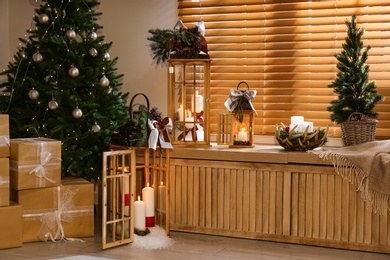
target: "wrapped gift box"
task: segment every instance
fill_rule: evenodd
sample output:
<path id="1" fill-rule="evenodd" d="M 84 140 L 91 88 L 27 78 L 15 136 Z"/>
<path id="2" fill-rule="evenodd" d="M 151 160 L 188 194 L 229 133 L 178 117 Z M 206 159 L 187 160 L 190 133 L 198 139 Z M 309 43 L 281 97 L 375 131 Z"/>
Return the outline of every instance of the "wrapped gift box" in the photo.
<path id="1" fill-rule="evenodd" d="M 10 204 L 10 192 L 9 167 L 9 158 L 0 158 L 0 206 L 9 206 Z"/>
<path id="2" fill-rule="evenodd" d="M 17 190 L 59 186 L 61 183 L 61 142 L 57 140 L 45 138 L 22 138 L 18 139 L 10 139 L 10 161 L 11 165 L 10 170 L 10 178 L 11 188 Z"/>
<path id="3" fill-rule="evenodd" d="M 10 156 L 10 152 L 9 127 L 9 118 L 7 114 L 0 114 L 0 157 L 8 157 Z"/>
<path id="4" fill-rule="evenodd" d="M 0 207 L 0 249 L 18 247 L 22 246 L 22 206 L 14 203 L 10 203 L 12 205 L 4 207 Z"/>
<path id="5" fill-rule="evenodd" d="M 58 240 L 94 236 L 94 188 L 92 183 L 80 178 L 63 178 L 61 186 L 45 188 L 24 190 L 13 190 L 11 198 L 18 202 L 23 208 L 23 242 Z"/>

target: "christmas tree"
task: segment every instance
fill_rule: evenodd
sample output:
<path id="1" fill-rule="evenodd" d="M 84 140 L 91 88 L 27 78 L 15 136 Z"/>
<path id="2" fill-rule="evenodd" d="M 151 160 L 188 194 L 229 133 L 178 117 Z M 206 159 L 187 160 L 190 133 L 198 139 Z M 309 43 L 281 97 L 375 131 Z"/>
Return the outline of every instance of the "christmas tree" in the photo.
<path id="1" fill-rule="evenodd" d="M 334 93 L 338 95 L 338 99 L 331 101 L 331 105 L 326 109 L 331 113 L 330 117 L 333 122 L 340 123 L 347 121 L 350 115 L 354 112 L 359 112 L 368 117 L 373 118 L 377 118 L 377 113 L 373 111 L 376 104 L 382 100 L 382 96 L 377 93 L 375 81 L 368 81 L 369 75 L 369 67 L 366 63 L 371 46 L 369 46 L 364 49 L 362 39 L 364 32 L 364 28 L 357 28 L 356 20 L 356 16 L 353 14 L 351 21 L 346 20 L 347 32 L 347 36 L 343 45 L 341 53 L 336 53 L 335 57 L 338 61 L 337 67 L 338 71 L 336 79 L 327 87 L 334 88 Z"/>
<path id="2" fill-rule="evenodd" d="M 101 174 L 103 151 L 107 151 L 112 133 L 119 127 L 126 123 L 128 116 L 128 110 L 126 106 L 127 93 L 120 93 L 121 80 L 123 76 L 118 74 L 115 66 L 117 58 L 111 60 L 109 52 L 112 43 L 106 43 L 103 36 L 98 35 L 98 31 L 102 28 L 96 22 L 101 13 L 94 11 L 99 4 L 99 0 L 43 0 L 35 10 L 34 22 L 35 26 L 27 31 L 29 36 L 24 39 L 20 38 L 21 47 L 14 57 L 13 61 L 2 74 L 7 76 L 7 81 L 0 85 L 3 91 L 10 93 L 3 106 L 10 119 L 10 132 L 11 138 L 33 137 L 44 137 L 61 140 L 62 144 L 62 175 L 76 175 L 90 180 L 98 178 Z"/>

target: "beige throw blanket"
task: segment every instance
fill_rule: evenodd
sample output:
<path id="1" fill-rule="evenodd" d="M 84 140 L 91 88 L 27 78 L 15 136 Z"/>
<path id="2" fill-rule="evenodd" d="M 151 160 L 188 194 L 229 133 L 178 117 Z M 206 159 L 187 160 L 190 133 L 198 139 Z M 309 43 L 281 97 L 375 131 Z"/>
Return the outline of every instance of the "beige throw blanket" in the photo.
<path id="1" fill-rule="evenodd" d="M 324 160 L 330 160 L 333 164 L 337 173 L 342 177 L 348 179 L 351 183 L 355 183 L 359 191 L 361 191 L 362 199 L 370 206 L 372 206 L 372 210 L 381 214 L 385 214 L 390 207 L 390 140 L 386 140 L 382 141 L 377 141 L 369 142 L 352 146 L 348 146 L 339 148 L 322 148 L 318 150 L 307 151 L 317 155 Z"/>

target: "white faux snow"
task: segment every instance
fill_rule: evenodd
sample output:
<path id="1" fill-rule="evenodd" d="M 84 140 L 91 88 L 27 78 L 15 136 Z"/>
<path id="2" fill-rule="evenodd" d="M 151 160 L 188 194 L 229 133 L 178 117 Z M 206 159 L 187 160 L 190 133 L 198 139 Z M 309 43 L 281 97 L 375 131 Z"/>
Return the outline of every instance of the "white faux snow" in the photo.
<path id="1" fill-rule="evenodd" d="M 139 236 L 135 234 L 134 235 L 134 242 L 130 244 L 130 247 L 134 248 L 138 248 L 150 250 L 160 249 L 164 249 L 172 245 L 174 240 L 167 236 L 164 229 L 158 226 L 154 226 L 156 227 L 149 228 L 150 232 L 150 233 L 145 236 Z"/>

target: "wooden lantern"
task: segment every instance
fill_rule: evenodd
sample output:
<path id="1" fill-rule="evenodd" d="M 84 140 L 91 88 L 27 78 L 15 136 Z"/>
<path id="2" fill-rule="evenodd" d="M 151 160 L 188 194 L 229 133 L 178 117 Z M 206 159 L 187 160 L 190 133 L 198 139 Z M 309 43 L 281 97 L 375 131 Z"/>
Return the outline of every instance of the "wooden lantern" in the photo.
<path id="1" fill-rule="evenodd" d="M 234 111 L 232 114 L 233 118 L 232 123 L 231 139 L 229 147 L 236 148 L 249 148 L 254 147 L 254 143 L 253 139 L 254 133 L 254 110 L 246 110 L 242 112 L 244 113 L 239 114 L 239 112 Z"/>
<path id="2" fill-rule="evenodd" d="M 209 119 L 210 85 L 210 59 L 171 59 L 169 62 L 169 116 L 172 120 L 173 125 L 171 142 L 173 146 L 187 146 L 191 147 L 200 146 L 210 146 Z"/>

